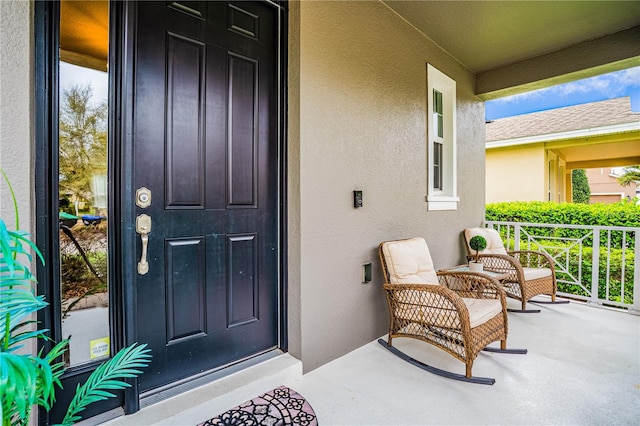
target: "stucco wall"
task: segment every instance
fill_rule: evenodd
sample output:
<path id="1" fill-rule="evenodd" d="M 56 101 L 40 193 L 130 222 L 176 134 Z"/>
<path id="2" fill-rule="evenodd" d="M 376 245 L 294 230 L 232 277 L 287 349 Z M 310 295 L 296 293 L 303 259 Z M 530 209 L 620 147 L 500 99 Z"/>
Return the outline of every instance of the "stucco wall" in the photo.
<path id="1" fill-rule="evenodd" d="M 28 1 L 1 0 L 0 5 L 0 165 L 9 179 L 18 202 L 20 229 L 33 233 L 35 218 L 32 214 L 34 189 L 32 147 L 33 128 L 32 124 L 33 108 L 33 3 Z M 0 176 L 0 216 L 10 229 L 15 229 L 15 214 L 9 191 L 4 179 Z M 36 351 L 35 342 L 27 342 L 21 350 L 27 353 Z M 37 420 L 34 415 L 29 421 L 29 425 L 35 425 Z"/>
<path id="2" fill-rule="evenodd" d="M 627 186 L 620 185 L 615 177 L 611 175 L 612 168 L 608 167 L 602 168 L 587 169 L 586 173 L 591 192 L 591 203 L 601 202 L 606 203 L 613 203 L 618 202 L 622 199 L 633 199 L 636 195 L 636 184 L 631 184 Z"/>
<path id="3" fill-rule="evenodd" d="M 289 353 L 298 359 L 302 359 L 301 348 L 301 274 L 300 267 L 301 263 L 300 212 L 300 85 L 300 8 L 298 2 L 290 2 L 289 7 L 288 44 L 288 98 L 287 105 L 288 109 L 287 126 L 287 174 L 288 178 L 287 187 L 287 234 L 288 238 L 287 247 L 287 279 L 288 283 L 287 294 L 288 349 Z"/>
<path id="4" fill-rule="evenodd" d="M 426 237 L 437 269 L 463 262 L 462 228 L 481 224 L 484 215 L 484 106 L 474 95 L 474 76 L 424 36 L 380 2 L 304 2 L 292 4 L 290 28 L 295 28 L 299 18 L 299 61 L 294 57 L 298 51 L 290 51 L 290 85 L 299 63 L 299 87 L 289 87 L 290 134 L 289 139 L 289 212 L 299 213 L 299 227 L 290 225 L 290 248 L 294 248 L 291 239 L 299 238 L 299 258 L 289 252 L 290 294 L 301 294 L 300 323 L 290 322 L 290 335 L 299 336 L 300 342 L 291 341 L 290 352 L 300 354 L 307 372 L 386 333 L 388 325 L 388 313 L 381 287 L 382 281 L 376 248 L 381 241 L 416 236 Z M 457 81 L 458 190 L 460 201 L 457 211 L 428 212 L 425 200 L 426 189 L 427 62 Z M 373 282 L 361 284 L 361 264 L 373 262 Z M 364 208 L 353 209 L 352 190 L 363 190 Z M 293 140 L 297 130 L 290 128 L 299 124 L 299 141 Z"/>
<path id="5" fill-rule="evenodd" d="M 31 150 L 32 144 L 32 84 L 33 79 L 32 64 L 32 44 L 33 38 L 32 13 L 32 2 L 17 0 L 2 0 L 0 6 L 0 165 L 7 175 L 16 194 L 21 219 L 20 228 L 27 231 L 31 229 L 31 219 L 30 214 L 32 206 L 33 187 Z M 9 192 L 3 178 L 0 178 L 0 216 L 10 228 L 14 228 L 15 220 L 14 211 Z"/>
<path id="6" fill-rule="evenodd" d="M 544 145 L 537 144 L 512 148 L 486 150 L 486 203 L 517 201 L 547 201 L 545 186 L 546 179 Z"/>

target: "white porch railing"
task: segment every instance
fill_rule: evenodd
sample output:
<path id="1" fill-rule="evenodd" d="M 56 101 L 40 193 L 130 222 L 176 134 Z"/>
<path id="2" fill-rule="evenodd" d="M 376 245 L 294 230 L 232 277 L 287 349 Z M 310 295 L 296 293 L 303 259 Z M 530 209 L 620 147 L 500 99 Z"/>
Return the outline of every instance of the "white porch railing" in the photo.
<path id="1" fill-rule="evenodd" d="M 508 249 L 517 250 L 521 249 L 538 250 L 548 253 L 554 260 L 558 285 L 558 295 L 586 301 L 591 304 L 604 305 L 625 308 L 631 313 L 640 315 L 640 228 L 624 227 L 526 223 L 497 221 L 487 221 L 486 225 L 495 229 L 500 233 Z"/>

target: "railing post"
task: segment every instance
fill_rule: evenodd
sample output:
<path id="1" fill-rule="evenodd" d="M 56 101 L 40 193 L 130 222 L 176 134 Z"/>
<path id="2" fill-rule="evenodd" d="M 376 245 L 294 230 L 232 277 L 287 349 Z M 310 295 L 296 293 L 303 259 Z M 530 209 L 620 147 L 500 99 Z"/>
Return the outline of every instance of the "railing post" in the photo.
<path id="1" fill-rule="evenodd" d="M 520 233 L 521 227 L 520 229 L 520 224 L 515 224 L 514 229 L 514 251 L 516 251 L 520 250 Z"/>
<path id="2" fill-rule="evenodd" d="M 588 304 L 596 305 L 600 305 L 598 295 L 599 273 L 600 242 L 600 228 L 595 228 L 593 232 L 592 255 L 592 262 L 591 295 L 590 299 Z"/>
<path id="3" fill-rule="evenodd" d="M 628 312 L 634 315 L 640 315 L 640 229 L 636 229 L 635 232 L 634 256 L 634 279 L 633 304 Z"/>

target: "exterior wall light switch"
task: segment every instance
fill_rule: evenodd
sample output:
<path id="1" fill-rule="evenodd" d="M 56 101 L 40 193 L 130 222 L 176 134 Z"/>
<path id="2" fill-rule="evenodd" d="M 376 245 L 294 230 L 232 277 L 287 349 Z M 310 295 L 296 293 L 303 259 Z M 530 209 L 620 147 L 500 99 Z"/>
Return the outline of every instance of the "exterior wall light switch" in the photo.
<path id="1" fill-rule="evenodd" d="M 371 281 L 372 277 L 372 264 L 370 263 L 366 263 L 362 265 L 363 269 L 363 274 L 362 281 L 363 283 L 367 283 Z"/>
<path id="2" fill-rule="evenodd" d="M 363 192 L 358 190 L 354 190 L 353 193 L 354 208 L 358 208 L 363 207 Z"/>

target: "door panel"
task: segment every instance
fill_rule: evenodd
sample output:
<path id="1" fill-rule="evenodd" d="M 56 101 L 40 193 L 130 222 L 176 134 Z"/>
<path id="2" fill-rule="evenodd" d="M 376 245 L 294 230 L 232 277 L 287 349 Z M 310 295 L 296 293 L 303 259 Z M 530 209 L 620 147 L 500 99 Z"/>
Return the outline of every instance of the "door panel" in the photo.
<path id="1" fill-rule="evenodd" d="M 207 308 L 205 286 L 205 243 L 203 238 L 189 239 L 165 239 L 166 266 L 167 330 L 167 344 L 173 344 L 193 336 L 203 336 L 206 332 L 206 312 Z M 190 307 L 186 311 L 184 307 Z"/>
<path id="2" fill-rule="evenodd" d="M 256 133 L 257 125 L 256 121 L 258 96 L 256 79 L 257 75 L 257 61 L 235 55 L 230 53 L 228 57 L 228 86 L 227 91 L 229 95 L 229 157 L 228 182 L 229 206 L 239 207 L 244 206 L 256 207 L 256 183 L 257 174 L 255 158 L 256 148 Z"/>
<path id="3" fill-rule="evenodd" d="M 205 208 L 204 192 L 205 188 L 204 176 L 205 142 L 205 134 L 203 126 L 206 121 L 204 103 L 205 96 L 205 57 L 206 47 L 204 43 L 169 33 L 167 37 L 167 68 L 166 91 L 166 143 L 166 202 L 168 208 L 193 207 Z"/>
<path id="4" fill-rule="evenodd" d="M 148 208 L 136 208 L 136 214 L 147 214 L 153 219 L 148 246 L 149 273 L 135 276 L 137 327 L 137 341 L 150 344 L 154 360 L 140 378 L 140 390 L 145 392 L 278 346 L 278 169 L 277 158 L 278 134 L 277 71 L 278 11 L 273 5 L 257 2 L 139 2 L 135 70 L 133 147 L 134 153 L 134 189 L 144 186 L 151 190 L 152 202 Z M 137 256 L 141 255 L 141 242 L 137 239 Z"/>
<path id="5" fill-rule="evenodd" d="M 258 265 L 257 258 L 257 234 L 251 235 L 228 235 L 227 250 L 229 262 L 227 266 L 228 272 L 227 292 L 228 304 L 228 315 L 227 324 L 229 328 L 240 326 L 259 319 L 258 310 L 258 290 L 257 269 Z"/>

